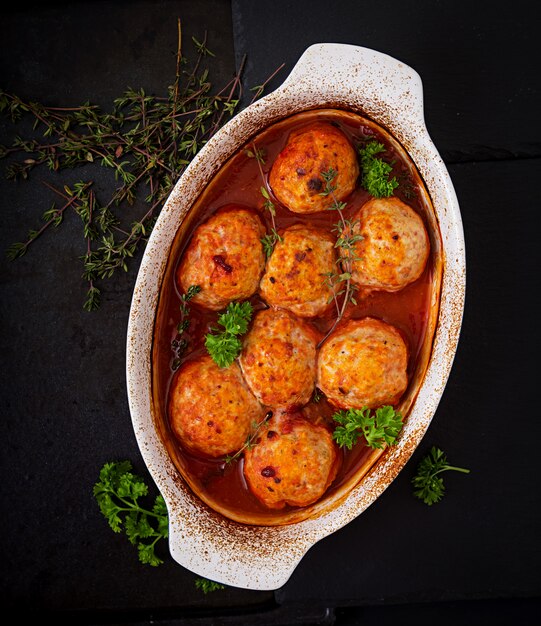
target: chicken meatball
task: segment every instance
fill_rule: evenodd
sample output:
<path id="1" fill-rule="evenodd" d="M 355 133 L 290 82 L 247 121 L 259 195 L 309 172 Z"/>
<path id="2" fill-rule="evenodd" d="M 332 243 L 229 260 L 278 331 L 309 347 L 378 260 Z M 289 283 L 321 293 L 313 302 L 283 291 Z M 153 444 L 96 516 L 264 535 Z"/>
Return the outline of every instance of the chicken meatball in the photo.
<path id="1" fill-rule="evenodd" d="M 191 285 L 199 285 L 201 290 L 192 301 L 212 310 L 220 310 L 232 301 L 248 298 L 257 290 L 265 264 L 265 259 L 261 241 L 265 228 L 258 214 L 252 210 L 235 205 L 229 205 L 216 213 L 196 229 L 177 270 L 177 282 L 181 290 L 186 292 Z"/>
<path id="2" fill-rule="evenodd" d="M 314 423 L 304 418 L 301 413 L 289 414 L 284 412 L 270 419 L 259 434 L 256 445 L 245 451 L 244 466 L 244 475 L 251 491 L 263 504 L 272 509 L 283 509 L 286 505 L 297 506 L 306 506 L 315 502 L 324 494 L 336 476 L 339 464 L 338 450 L 330 432 L 324 425 Z"/>
<path id="3" fill-rule="evenodd" d="M 407 369 L 408 359 L 408 349 L 402 336 L 396 328 L 382 321 L 370 317 L 359 320 L 351 320 L 332 333 L 321 346 L 317 363 L 317 385 L 325 394 L 330 403 L 341 408 L 376 408 L 383 405 L 393 405 L 397 403 L 408 385 Z"/>
<path id="4" fill-rule="evenodd" d="M 323 314 L 332 304 L 333 289 L 327 284 L 326 274 L 335 271 L 337 258 L 334 237 L 313 227 L 297 224 L 286 229 L 281 235 L 282 240 L 277 242 L 267 264 L 260 286 L 260 294 L 269 305 L 287 309 L 300 317 L 313 317 Z"/>
<path id="5" fill-rule="evenodd" d="M 174 379 L 169 400 L 169 411 L 170 423 L 173 431 L 185 448 L 203 456 L 218 457 L 238 451 L 242 447 L 250 433 L 253 423 L 257 423 L 263 416 L 264 410 L 246 386 L 237 362 L 226 368 L 220 368 L 208 355 L 188 362 L 181 366 Z"/>
<path id="6" fill-rule="evenodd" d="M 239 360 L 244 377 L 252 392 L 262 404 L 272 407 L 291 407 L 308 403 L 313 392 L 315 383 L 316 350 L 317 338 L 315 333 L 306 323 L 284 310 L 265 309 L 258 312 L 254 319 L 252 327 L 245 338 Z"/>
<path id="7" fill-rule="evenodd" d="M 325 190 L 325 183 L 322 177 L 322 172 L 327 172 L 332 168 L 336 174 L 332 183 L 334 187 L 333 199 L 343 200 L 354 190 L 359 173 L 359 168 L 355 151 L 348 138 L 340 129 L 329 123 L 318 122 L 291 134 L 286 145 L 276 158 L 270 171 L 269 184 L 276 198 L 290 210 L 296 213 L 311 213 L 325 210 L 331 203 L 331 198 L 320 194 Z"/>
<path id="8" fill-rule="evenodd" d="M 397 291 L 418 279 L 424 270 L 428 258 L 430 246 L 427 232 L 421 217 L 412 209 L 396 197 L 373 199 L 364 204 L 355 219 L 358 219 L 356 230 L 362 237 L 355 245 L 355 254 L 357 258 L 352 264 L 352 280 L 360 286 L 369 290 Z"/>

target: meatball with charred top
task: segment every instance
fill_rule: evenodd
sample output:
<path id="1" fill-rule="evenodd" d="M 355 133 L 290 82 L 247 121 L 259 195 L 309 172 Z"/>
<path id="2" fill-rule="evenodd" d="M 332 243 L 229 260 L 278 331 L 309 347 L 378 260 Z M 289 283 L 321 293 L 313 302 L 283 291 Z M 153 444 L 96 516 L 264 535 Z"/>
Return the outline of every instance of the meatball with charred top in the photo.
<path id="1" fill-rule="evenodd" d="M 171 390 L 169 404 L 169 416 L 172 430 L 186 449 L 203 456 L 218 457 L 238 451 L 242 447 L 250 433 L 253 423 L 257 423 L 264 414 L 264 410 L 245 384 L 237 362 L 226 368 L 219 368 L 209 356 L 205 356 L 183 364 L 174 378 Z"/>
<path id="2" fill-rule="evenodd" d="M 359 173 L 359 168 L 355 151 L 348 138 L 338 127 L 326 122 L 317 122 L 291 134 L 286 145 L 273 163 L 269 178 L 269 184 L 275 196 L 285 207 L 296 213 L 311 213 L 321 211 L 329 207 L 332 202 L 330 197 L 321 194 L 326 190 L 322 174 L 332 169 L 335 174 L 332 184 L 334 188 L 333 199 L 340 201 L 344 199 L 354 190 Z"/>
<path id="3" fill-rule="evenodd" d="M 295 506 L 307 506 L 318 500 L 326 491 L 336 476 L 339 465 L 339 457 L 337 448 L 327 427 L 308 420 L 299 412 L 292 414 L 281 412 L 271 418 L 260 432 L 255 445 L 245 451 L 244 466 L 244 475 L 251 492 L 266 506 L 271 509 L 283 509 L 286 505 Z"/>
<path id="4" fill-rule="evenodd" d="M 269 305 L 284 308 L 301 317 L 315 317 L 327 311 L 332 304 L 333 291 L 326 281 L 327 275 L 335 271 L 337 258 L 334 238 L 329 234 L 313 227 L 297 224 L 286 229 L 281 236 L 281 240 L 277 242 L 267 264 L 260 286 L 260 294 Z"/>
<path id="5" fill-rule="evenodd" d="M 356 233 L 362 236 L 355 244 L 355 259 L 352 263 L 352 280 L 366 291 L 376 290 L 397 291 L 418 279 L 424 270 L 428 258 L 430 247 L 428 235 L 421 217 L 406 204 L 396 197 L 373 199 L 364 204 L 354 219 Z"/>
<path id="6" fill-rule="evenodd" d="M 402 336 L 396 328 L 380 320 L 372 318 L 366 318 L 359 320 L 351 320 L 333 332 L 325 341 L 319 351 L 317 366 L 317 387 L 324 392 L 331 404 L 341 408 L 376 408 L 383 405 L 393 405 L 397 403 L 408 386 L 407 368 L 408 362 L 408 349 Z"/>
<path id="7" fill-rule="evenodd" d="M 261 238 L 265 232 L 265 228 L 259 216 L 255 211 L 236 205 L 226 205 L 196 229 L 177 270 L 177 283 L 180 289 L 185 292 L 193 285 L 198 285 L 201 290 L 192 301 L 212 310 L 220 310 L 232 301 L 249 298 L 257 289 L 264 267 L 265 261 Z"/>
<path id="8" fill-rule="evenodd" d="M 315 383 L 316 348 L 317 336 L 311 327 L 285 310 L 266 309 L 258 312 L 255 317 L 251 328 L 244 340 L 242 351 L 239 358 L 239 362 L 246 381 L 252 392 L 262 404 L 272 407 L 292 407 L 308 403 L 313 392 Z"/>

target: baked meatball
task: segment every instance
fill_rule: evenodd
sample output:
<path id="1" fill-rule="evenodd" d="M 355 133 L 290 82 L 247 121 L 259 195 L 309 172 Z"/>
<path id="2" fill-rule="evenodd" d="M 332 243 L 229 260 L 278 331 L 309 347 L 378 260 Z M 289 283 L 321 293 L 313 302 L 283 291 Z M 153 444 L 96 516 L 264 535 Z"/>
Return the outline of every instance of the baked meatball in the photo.
<path id="1" fill-rule="evenodd" d="M 250 433 L 253 424 L 260 421 L 264 413 L 263 409 L 246 385 L 237 362 L 226 368 L 221 368 L 207 355 L 183 364 L 175 376 L 170 394 L 169 407 L 170 423 L 173 431 L 180 441 L 188 450 L 204 456 L 217 457 L 237 451 L 242 447 Z"/>
<path id="2" fill-rule="evenodd" d="M 317 364 L 317 385 L 325 394 L 330 403 L 341 408 L 376 408 L 383 405 L 395 405 L 406 389 L 408 382 L 407 372 L 408 354 L 407 346 L 400 333 L 396 328 L 382 321 L 370 317 L 359 320 L 351 320 L 333 332 L 322 345 L 319 352 Z"/>
<path id="3" fill-rule="evenodd" d="M 323 495 L 336 476 L 339 464 L 338 451 L 330 432 L 325 426 L 311 422 L 298 413 L 290 415 L 284 412 L 272 418 L 261 430 L 255 445 L 244 452 L 244 475 L 251 491 L 263 504 L 272 509 L 281 509 L 287 505 L 296 506 L 306 506 L 315 502 Z"/>
<path id="4" fill-rule="evenodd" d="M 360 286 L 369 290 L 397 291 L 418 279 L 424 270 L 428 258 L 430 247 L 428 235 L 421 217 L 406 204 L 396 197 L 373 199 L 364 204 L 355 219 L 357 219 L 356 232 L 363 236 L 355 245 L 355 254 L 358 260 L 352 262 L 352 280 Z"/>
<path id="5" fill-rule="evenodd" d="M 316 350 L 317 338 L 315 333 L 306 323 L 284 310 L 265 309 L 258 312 L 255 317 L 251 329 L 245 337 L 239 360 L 244 377 L 251 391 L 262 404 L 271 407 L 291 407 L 308 403 L 313 392 L 315 383 Z"/>
<path id="6" fill-rule="evenodd" d="M 329 207 L 333 199 L 343 200 L 354 190 L 359 173 L 359 168 L 354 148 L 344 133 L 331 123 L 318 122 L 290 134 L 286 145 L 276 158 L 270 171 L 269 184 L 276 198 L 290 210 L 296 213 L 311 213 L 321 211 Z M 335 188 L 333 197 L 320 195 L 325 189 L 325 183 L 321 174 L 330 170 L 330 167 L 337 173 L 332 183 Z"/>
<path id="7" fill-rule="evenodd" d="M 196 229 L 177 270 L 177 282 L 181 290 L 186 292 L 191 285 L 199 285 L 201 290 L 192 301 L 212 310 L 220 310 L 232 301 L 248 298 L 257 290 L 265 262 L 261 239 L 266 230 L 258 214 L 252 210 L 235 205 L 228 205 L 216 213 Z"/>
<path id="8" fill-rule="evenodd" d="M 264 300 L 271 306 L 285 308 L 301 317 L 315 317 L 325 312 L 332 304 L 333 291 L 326 281 L 326 273 L 335 272 L 337 258 L 334 239 L 331 235 L 313 227 L 297 224 L 286 229 L 282 234 L 282 241 L 277 242 L 267 264 L 260 286 L 260 293 Z"/>

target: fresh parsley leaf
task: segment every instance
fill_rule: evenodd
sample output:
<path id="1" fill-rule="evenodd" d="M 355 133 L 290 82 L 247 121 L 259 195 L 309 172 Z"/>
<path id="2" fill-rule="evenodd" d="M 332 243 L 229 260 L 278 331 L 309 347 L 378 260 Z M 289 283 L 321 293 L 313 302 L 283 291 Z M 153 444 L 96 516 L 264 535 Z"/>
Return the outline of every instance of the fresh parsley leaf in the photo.
<path id="1" fill-rule="evenodd" d="M 369 408 L 341 410 L 333 414 L 333 420 L 339 424 L 333 432 L 333 437 L 340 447 L 352 448 L 360 438 L 364 437 L 367 445 L 374 449 L 380 449 L 387 445 L 394 445 L 403 425 L 401 413 L 395 411 L 392 406 L 385 406 L 378 408 L 373 414 Z"/>
<path id="2" fill-rule="evenodd" d="M 215 328 L 213 329 L 214 333 L 208 333 L 205 338 L 205 345 L 209 354 L 216 363 L 222 368 L 231 365 L 241 350 L 242 344 L 238 336 L 247 332 L 249 322 L 252 316 L 253 310 L 252 306 L 249 301 L 241 302 L 233 302 L 229 304 L 225 312 L 218 317 L 218 322 L 224 329 L 222 332 Z"/>
<path id="3" fill-rule="evenodd" d="M 470 473 L 469 469 L 452 466 L 448 464 L 446 455 L 440 448 L 433 446 L 428 454 L 422 459 L 412 480 L 414 488 L 414 496 L 420 499 L 429 506 L 440 501 L 444 495 L 445 491 L 445 487 L 440 473 L 451 470 L 463 473 Z"/>
<path id="4" fill-rule="evenodd" d="M 386 150 L 382 143 L 371 141 L 359 150 L 362 174 L 361 183 L 363 187 L 373 196 L 377 198 L 386 197 L 393 195 L 394 189 L 398 187 L 398 182 L 395 176 L 389 181 L 389 175 L 392 171 L 392 166 L 376 156 L 378 154 Z"/>
<path id="5" fill-rule="evenodd" d="M 94 485 L 93 492 L 100 509 L 113 531 L 119 533 L 124 531 L 129 541 L 137 547 L 140 562 L 154 566 L 160 565 L 164 561 L 158 557 L 155 551 L 155 546 L 160 539 L 168 537 L 168 514 L 164 499 L 160 494 L 156 497 L 152 509 L 146 509 L 141 506 L 140 499 L 148 495 L 148 488 L 143 479 L 131 472 L 132 467 L 129 461 L 106 463 L 101 469 L 98 482 Z"/>
<path id="6" fill-rule="evenodd" d="M 206 594 L 214 591 L 219 590 L 225 589 L 224 585 L 217 582 L 206 579 L 206 578 L 199 577 L 195 579 L 195 586 Z"/>
<path id="7" fill-rule="evenodd" d="M 239 353 L 242 346 L 241 342 L 237 337 L 226 332 L 223 332 L 216 335 L 211 334 L 207 334 L 205 340 L 205 345 L 209 354 L 221 369 L 231 365 Z"/>

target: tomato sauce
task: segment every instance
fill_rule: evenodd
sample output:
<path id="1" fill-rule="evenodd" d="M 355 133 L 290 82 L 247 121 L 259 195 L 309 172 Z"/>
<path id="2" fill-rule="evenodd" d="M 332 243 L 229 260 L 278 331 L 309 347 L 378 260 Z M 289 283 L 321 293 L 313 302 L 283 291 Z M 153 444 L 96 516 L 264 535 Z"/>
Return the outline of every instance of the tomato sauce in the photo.
<path id="1" fill-rule="evenodd" d="M 285 145 L 290 132 L 314 121 L 329 121 L 341 128 L 356 148 L 371 140 L 379 141 L 387 149 L 380 156 L 393 165 L 392 174 L 400 183 L 394 194 L 422 216 L 430 236 L 431 252 L 425 270 L 419 279 L 398 292 L 373 292 L 368 295 L 356 294 L 357 305 L 349 304 L 344 320 L 373 316 L 391 324 L 402 332 L 409 348 L 407 404 L 411 405 L 416 392 L 414 387 L 427 363 L 435 325 L 431 313 L 440 265 L 436 260 L 440 246 L 437 227 L 427 191 L 413 164 L 399 144 L 376 124 L 356 114 L 334 110 L 320 110 L 292 116 L 266 129 L 254 137 L 223 166 L 194 205 L 185 219 L 188 227 L 180 228 L 169 259 L 158 307 L 153 346 L 153 396 L 161 434 L 176 466 L 192 488 L 202 499 L 225 514 L 233 511 L 235 518 L 280 517 L 285 511 L 270 511 L 251 494 L 243 477 L 242 457 L 229 464 L 224 459 L 199 458 L 184 450 L 170 429 L 167 414 L 167 402 L 170 385 L 179 361 L 171 344 L 178 339 L 177 325 L 180 320 L 181 295 L 175 283 L 175 272 L 194 229 L 222 206 L 233 203 L 257 209 L 269 232 L 272 227 L 271 216 L 265 208 L 261 188 L 264 184 L 257 160 L 246 152 L 256 149 L 264 152 L 263 174 L 267 177 L 275 158 Z M 189 302 L 189 327 L 181 336 L 189 344 L 179 362 L 205 354 L 204 337 L 215 324 L 219 314 Z M 298 223 L 308 223 L 330 231 L 339 219 L 337 212 L 329 210 L 311 214 L 294 214 L 275 201 L 276 213 L 275 220 L 278 231 Z M 332 493 L 366 464 L 372 451 L 360 442 L 351 450 L 341 450 L 342 459 L 341 468 L 328 493 Z M 371 196 L 358 184 L 353 193 L 346 199 L 345 218 L 349 220 Z M 306 409 L 309 416 L 315 412 L 331 423 L 335 409 L 322 397 L 317 403 L 311 402 Z M 310 320 L 323 337 L 335 321 L 336 311 L 333 307 L 326 316 Z M 255 311 L 267 306 L 257 294 L 250 299 Z"/>

